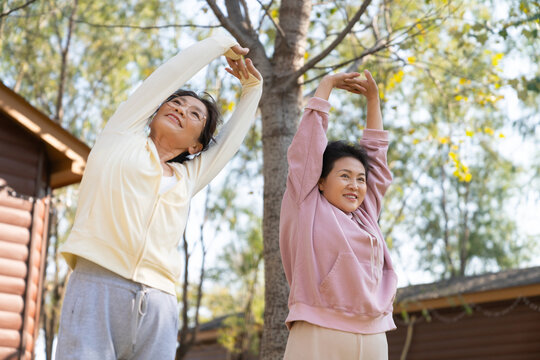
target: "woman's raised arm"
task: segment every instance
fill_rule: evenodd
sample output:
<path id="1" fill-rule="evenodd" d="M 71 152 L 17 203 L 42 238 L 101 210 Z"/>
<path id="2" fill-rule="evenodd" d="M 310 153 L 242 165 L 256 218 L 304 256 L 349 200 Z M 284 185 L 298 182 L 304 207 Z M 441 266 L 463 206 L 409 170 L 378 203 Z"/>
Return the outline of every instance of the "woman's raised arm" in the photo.
<path id="1" fill-rule="evenodd" d="M 216 35 L 196 43 L 182 51 L 155 70 L 118 108 L 107 124 L 104 131 L 110 132 L 143 131 L 148 119 L 165 99 L 176 90 L 181 87 L 188 81 L 201 69 L 216 58 L 224 54 L 238 59 L 240 55 L 235 55 L 231 48 L 238 45 L 235 39 L 228 36 Z"/>
<path id="2" fill-rule="evenodd" d="M 216 142 L 198 156 L 191 160 L 184 163 L 188 169 L 189 175 L 194 181 L 193 194 L 197 193 L 214 178 L 234 155 L 241 145 L 246 135 L 254 121 L 260 98 L 262 94 L 262 77 L 249 58 L 245 60 L 241 59 L 235 60 L 227 57 L 229 66 L 226 70 L 240 80 L 242 85 L 242 92 L 240 96 L 240 100 L 230 118 L 219 131 Z"/>

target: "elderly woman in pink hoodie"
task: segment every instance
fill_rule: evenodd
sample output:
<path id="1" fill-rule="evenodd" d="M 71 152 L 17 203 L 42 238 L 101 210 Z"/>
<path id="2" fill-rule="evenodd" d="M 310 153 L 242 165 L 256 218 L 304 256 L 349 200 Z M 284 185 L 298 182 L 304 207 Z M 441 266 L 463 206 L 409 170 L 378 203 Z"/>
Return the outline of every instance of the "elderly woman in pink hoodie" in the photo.
<path id="1" fill-rule="evenodd" d="M 286 323 L 290 331 L 284 359 L 363 359 L 376 360 L 389 358 L 385 332 L 396 328 L 392 316 L 392 306 L 396 290 L 397 280 L 378 220 L 383 197 L 392 179 L 387 163 L 388 134 L 383 128 L 377 84 L 366 69 L 364 81 L 358 73 L 341 73 L 324 77 L 313 98 L 308 101 L 301 123 L 288 151 L 289 173 L 281 210 L 280 247 L 285 273 L 290 286 L 289 311 Z M 326 134 L 330 105 L 328 98 L 334 87 L 367 97 L 367 121 L 363 136 L 358 145 L 352 145 L 339 141 L 328 144 Z"/>

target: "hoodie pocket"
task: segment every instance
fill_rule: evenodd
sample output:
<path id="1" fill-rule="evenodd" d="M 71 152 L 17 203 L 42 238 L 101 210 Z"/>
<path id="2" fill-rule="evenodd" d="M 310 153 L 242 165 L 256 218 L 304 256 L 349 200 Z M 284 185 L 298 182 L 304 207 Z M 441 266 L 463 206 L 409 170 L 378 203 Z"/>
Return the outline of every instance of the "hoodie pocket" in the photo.
<path id="1" fill-rule="evenodd" d="M 397 278 L 393 270 L 385 269 L 382 277 L 378 282 L 371 276 L 371 265 L 359 262 L 354 254 L 350 253 L 340 253 L 331 270 L 321 283 L 319 289 L 322 299 L 327 306 L 336 310 L 372 316 L 378 316 L 382 314 L 386 314 L 392 312 L 392 304 L 396 290 Z"/>

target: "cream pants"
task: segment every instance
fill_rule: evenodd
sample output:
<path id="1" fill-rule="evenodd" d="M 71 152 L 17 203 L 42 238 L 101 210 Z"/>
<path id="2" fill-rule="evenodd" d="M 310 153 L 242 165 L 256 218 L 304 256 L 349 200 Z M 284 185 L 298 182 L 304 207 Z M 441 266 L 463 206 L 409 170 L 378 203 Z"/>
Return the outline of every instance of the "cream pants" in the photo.
<path id="1" fill-rule="evenodd" d="M 388 347 L 385 333 L 367 335 L 345 332 L 321 327 L 302 321 L 294 323 L 289 335 L 285 353 L 284 360 L 388 360 Z"/>

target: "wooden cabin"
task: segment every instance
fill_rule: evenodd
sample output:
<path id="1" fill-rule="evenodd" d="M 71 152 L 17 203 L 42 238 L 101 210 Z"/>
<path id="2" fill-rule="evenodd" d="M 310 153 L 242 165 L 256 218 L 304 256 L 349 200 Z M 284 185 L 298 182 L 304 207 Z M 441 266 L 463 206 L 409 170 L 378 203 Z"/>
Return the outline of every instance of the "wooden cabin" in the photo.
<path id="1" fill-rule="evenodd" d="M 540 359 L 540 266 L 531 268 L 507 270 L 496 273 L 459 278 L 428 284 L 416 285 L 398 289 L 394 311 L 394 318 L 398 329 L 387 334 L 390 360 L 458 360 L 535 360 Z"/>
<path id="2" fill-rule="evenodd" d="M 540 360 L 540 267 L 533 268 L 508 270 L 496 273 L 452 279 L 428 284 L 416 285 L 398 289 L 394 311 L 394 319 L 398 329 L 387 333 L 390 360 Z M 230 354 L 217 341 L 223 317 L 201 325 L 194 345 L 187 355 L 186 360 L 225 360 L 230 358 Z"/>
<path id="3" fill-rule="evenodd" d="M 87 157 L 90 151 L 87 146 L 31 105 L 23 98 L 0 82 L 0 359 L 33 359 L 34 344 L 38 333 L 42 288 L 46 259 L 49 214 L 52 190 L 64 186 L 76 183 L 81 180 Z"/>

